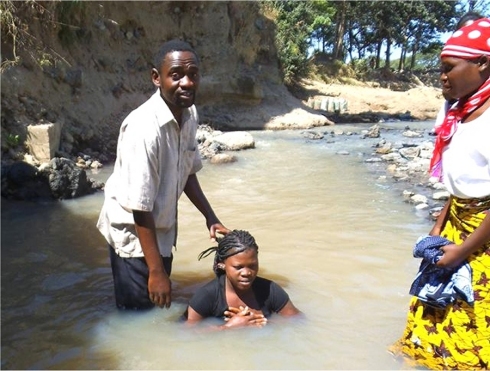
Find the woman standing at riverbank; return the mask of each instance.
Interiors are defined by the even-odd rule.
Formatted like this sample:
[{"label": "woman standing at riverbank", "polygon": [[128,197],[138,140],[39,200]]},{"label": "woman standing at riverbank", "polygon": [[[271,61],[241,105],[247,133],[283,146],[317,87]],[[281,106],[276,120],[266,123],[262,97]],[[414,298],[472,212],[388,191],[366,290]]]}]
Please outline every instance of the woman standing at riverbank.
[{"label": "woman standing at riverbank", "polygon": [[438,129],[431,169],[433,175],[441,176],[451,196],[447,204],[431,231],[430,235],[441,235],[454,243],[441,248],[443,256],[436,264],[440,268],[457,267],[467,261],[472,269],[472,286],[476,300],[472,306],[461,299],[441,309],[430,307],[415,297],[411,299],[406,328],[402,338],[392,348],[394,353],[408,355],[414,363],[433,369],[488,369],[490,365],[490,218],[490,94],[490,19],[484,18],[455,32],[446,43],[441,54],[441,79],[445,95],[460,101],[448,111],[443,123]]}]

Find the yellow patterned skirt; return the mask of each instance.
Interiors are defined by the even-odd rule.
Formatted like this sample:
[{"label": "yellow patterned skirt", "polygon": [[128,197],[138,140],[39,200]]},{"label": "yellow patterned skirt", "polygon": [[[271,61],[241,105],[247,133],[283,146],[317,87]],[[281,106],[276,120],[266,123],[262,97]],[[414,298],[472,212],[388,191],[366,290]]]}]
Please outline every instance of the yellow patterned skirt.
[{"label": "yellow patterned skirt", "polygon": [[[424,366],[431,369],[485,370],[490,368],[490,241],[467,259],[472,269],[472,283],[475,299],[474,307],[470,306],[463,300],[459,300],[443,309],[437,309],[427,306],[416,298],[411,299],[406,327],[402,338],[391,347],[390,351],[397,356],[402,356],[407,363],[412,366]],[[482,221],[490,212],[490,197],[483,200],[465,200],[452,197],[449,217],[440,235],[460,245],[464,239],[479,226]]]}]

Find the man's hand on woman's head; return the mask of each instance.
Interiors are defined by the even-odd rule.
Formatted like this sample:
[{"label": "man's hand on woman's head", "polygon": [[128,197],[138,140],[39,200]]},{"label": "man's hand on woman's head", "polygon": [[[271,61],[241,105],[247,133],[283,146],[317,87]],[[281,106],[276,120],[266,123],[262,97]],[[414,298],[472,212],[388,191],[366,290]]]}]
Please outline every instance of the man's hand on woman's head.
[{"label": "man's hand on woman's head", "polygon": [[214,224],[213,224],[209,227],[210,237],[213,241],[216,241],[217,233],[223,235],[229,234],[230,230],[224,226],[220,223],[216,223]]}]

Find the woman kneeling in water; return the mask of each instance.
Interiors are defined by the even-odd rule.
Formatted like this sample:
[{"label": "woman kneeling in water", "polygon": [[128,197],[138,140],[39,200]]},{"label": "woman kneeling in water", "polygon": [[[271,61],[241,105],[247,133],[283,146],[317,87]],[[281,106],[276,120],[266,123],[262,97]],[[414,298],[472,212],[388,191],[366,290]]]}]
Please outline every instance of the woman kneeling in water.
[{"label": "woman kneeling in water", "polygon": [[213,269],[217,277],[199,289],[193,296],[184,315],[189,323],[198,322],[208,317],[224,318],[225,322],[220,328],[225,328],[245,326],[254,326],[263,327],[267,322],[267,318],[273,313],[277,313],[283,316],[291,316],[301,313],[290,300],[288,294],[277,284],[270,280],[257,276],[259,268],[258,255],[258,245],[248,231],[234,230],[220,239],[217,247],[212,247],[202,252],[199,256],[199,260],[215,252]]}]

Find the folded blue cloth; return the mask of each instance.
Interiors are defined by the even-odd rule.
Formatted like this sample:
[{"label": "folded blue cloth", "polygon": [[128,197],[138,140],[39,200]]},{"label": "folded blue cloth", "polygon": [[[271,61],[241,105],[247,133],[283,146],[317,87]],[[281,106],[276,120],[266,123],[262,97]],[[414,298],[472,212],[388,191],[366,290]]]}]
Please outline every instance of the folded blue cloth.
[{"label": "folded blue cloth", "polygon": [[468,304],[472,305],[474,301],[474,295],[471,282],[472,274],[470,265],[466,262],[455,268],[443,268],[436,265],[444,253],[440,247],[453,243],[445,238],[438,236],[422,236],[417,241],[412,252],[414,257],[423,259],[418,272],[410,289],[410,294],[416,296],[422,301],[433,307],[444,308],[459,298],[465,300]]}]

